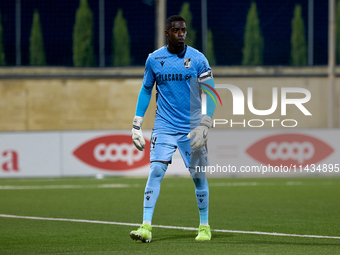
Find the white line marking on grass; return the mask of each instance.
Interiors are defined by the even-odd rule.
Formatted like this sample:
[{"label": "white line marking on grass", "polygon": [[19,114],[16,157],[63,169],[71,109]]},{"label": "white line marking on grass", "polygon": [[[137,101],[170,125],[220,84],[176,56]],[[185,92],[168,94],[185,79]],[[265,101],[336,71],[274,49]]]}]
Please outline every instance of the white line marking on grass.
[{"label": "white line marking on grass", "polygon": [[[0,217],[7,218],[27,219],[38,220],[54,221],[75,222],[87,223],[106,224],[110,225],[133,226],[139,226],[142,224],[134,223],[113,222],[107,221],[86,220],[80,219],[75,219],[53,218],[44,217],[26,216],[10,215],[4,214],[0,214]],[[277,236],[296,237],[319,238],[336,239],[340,239],[340,237],[336,236],[307,235],[290,234],[280,233],[264,232],[254,231],[249,231],[229,230],[225,230],[213,229],[210,231],[228,233],[251,234],[262,235]],[[152,225],[152,227],[162,228],[169,229],[177,229],[184,230],[197,231],[199,228],[189,227],[170,226],[162,225]]]},{"label": "white line marking on grass", "polygon": [[137,184],[132,185],[128,184],[102,184],[98,185],[42,185],[22,186],[10,186],[8,185],[4,186],[0,186],[0,190],[24,190],[31,189],[29,190],[36,189],[72,189],[91,188],[124,188],[137,187],[141,186]]}]

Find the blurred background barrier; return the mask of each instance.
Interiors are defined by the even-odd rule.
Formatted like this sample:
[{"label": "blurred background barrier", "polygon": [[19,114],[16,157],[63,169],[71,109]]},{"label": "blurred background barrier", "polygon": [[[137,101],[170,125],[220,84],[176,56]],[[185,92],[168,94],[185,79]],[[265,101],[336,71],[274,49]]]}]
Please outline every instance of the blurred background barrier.
[{"label": "blurred background barrier", "polygon": [[[124,68],[78,68],[52,67],[36,68],[31,67],[11,68],[0,68],[0,131],[33,131],[56,130],[127,130],[131,128],[133,118],[144,71],[144,67]],[[272,87],[278,87],[278,109],[269,116],[256,116],[246,109],[244,116],[232,116],[232,101],[231,93],[227,90],[217,89],[224,106],[217,105],[214,117],[239,121],[254,119],[296,119],[298,123],[297,128],[326,128],[328,115],[327,74],[327,67],[241,67],[236,66],[232,67],[217,67],[213,68],[216,84],[233,84],[241,89],[246,97],[248,87],[252,87],[254,105],[256,109],[269,109],[272,104]],[[311,112],[312,116],[305,116],[295,105],[287,105],[287,116],[281,116],[280,107],[280,91],[281,87],[299,87],[307,89],[311,92],[311,100],[304,105]],[[143,129],[152,129],[156,104],[155,105],[154,89],[150,105],[144,119]],[[339,127],[339,102],[335,100],[333,117],[335,121],[335,127]],[[339,80],[336,80],[334,98],[340,98]],[[303,94],[293,93],[292,98],[300,98]],[[244,128],[240,124],[228,128]],[[283,128],[280,124],[273,128]]]},{"label": "blurred background barrier", "polygon": [[[145,129],[144,133],[146,144],[144,151],[138,151],[132,142],[130,131],[78,131],[24,132],[0,133],[0,177],[54,177],[77,176],[95,176],[99,178],[106,176],[147,176],[149,172],[149,160],[151,131]],[[225,132],[220,130],[212,130],[209,135],[208,151],[210,164],[208,168],[196,169],[196,171],[207,171],[207,177],[326,177],[340,176],[340,167],[338,157],[340,150],[340,131],[321,129],[313,130],[301,129],[292,131],[283,130],[242,130]],[[167,176],[189,175],[180,154],[177,150],[167,171]]]}]

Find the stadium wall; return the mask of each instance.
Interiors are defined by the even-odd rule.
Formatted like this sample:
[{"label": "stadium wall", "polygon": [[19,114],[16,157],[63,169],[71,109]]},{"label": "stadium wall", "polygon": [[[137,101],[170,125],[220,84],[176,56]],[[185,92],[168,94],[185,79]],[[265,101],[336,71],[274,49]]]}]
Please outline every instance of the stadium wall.
[{"label": "stadium wall", "polygon": [[[14,68],[6,67],[0,69],[0,131],[44,131],[59,130],[63,131],[72,130],[123,130],[130,129],[144,70],[144,67],[120,68],[75,68],[53,67],[36,68],[28,67]],[[287,118],[297,120],[300,128],[327,128],[328,91],[327,67],[303,67],[297,68],[285,67],[213,67],[216,84],[234,84],[242,90],[246,99],[248,87],[252,87],[254,92],[254,107],[260,109],[269,109],[272,104],[272,88],[277,87],[279,91],[283,87],[299,87],[307,89],[311,92],[311,100],[304,105],[311,112],[313,116],[306,116],[294,106],[287,106]],[[237,121],[252,119],[265,119],[269,116],[255,116],[248,111],[246,106],[245,116],[232,116],[232,100],[231,93],[226,90],[217,90],[222,99],[223,105],[216,108],[216,115]],[[339,104],[337,99],[340,98],[340,81],[337,77],[335,82],[334,101],[334,111],[335,127],[339,127]],[[143,129],[152,129],[155,109],[155,99],[153,91],[153,97],[144,120]],[[279,107],[269,118],[283,119],[280,112],[280,98]],[[301,94],[290,95],[294,98],[301,97]],[[232,128],[242,128],[239,124]],[[339,67],[336,73],[340,73]]]},{"label": "stadium wall", "polygon": [[[143,134],[146,142],[145,149],[141,151],[137,150],[132,142],[130,130],[105,130],[100,131],[54,131],[32,132],[0,132],[0,178],[49,177],[84,176],[95,176],[99,178],[106,176],[145,176],[149,174],[150,164],[151,130],[144,130]],[[195,170],[206,172],[208,177],[306,177],[340,177],[340,167],[338,157],[340,150],[340,129],[301,129],[290,132],[286,130],[235,130],[228,132],[212,129],[209,133],[208,149],[209,153],[209,167],[196,166]],[[177,149],[167,171],[167,176],[171,175],[176,176],[181,175],[188,176],[188,172]],[[198,156],[197,152],[191,152],[192,157]]]}]

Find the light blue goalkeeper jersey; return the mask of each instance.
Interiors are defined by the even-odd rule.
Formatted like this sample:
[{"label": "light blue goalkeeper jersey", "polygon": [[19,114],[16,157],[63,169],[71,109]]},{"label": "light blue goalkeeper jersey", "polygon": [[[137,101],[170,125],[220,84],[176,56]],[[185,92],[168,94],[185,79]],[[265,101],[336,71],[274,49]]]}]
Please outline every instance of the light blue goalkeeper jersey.
[{"label": "light blue goalkeeper jersey", "polygon": [[[142,91],[150,95],[155,82],[156,84],[156,94],[157,106],[154,127],[154,129],[164,129],[172,132],[185,133],[190,132],[190,107],[190,78],[197,79],[197,78],[208,73],[211,75],[211,69],[207,60],[203,54],[190,46],[186,46],[185,50],[179,54],[173,54],[169,52],[166,45],[150,54],[146,61]],[[143,102],[137,102],[136,116],[143,116],[147,107],[141,107]],[[140,93],[139,100],[144,100]],[[200,114],[200,108],[196,111],[197,114]],[[194,95],[199,95],[197,90]]]}]

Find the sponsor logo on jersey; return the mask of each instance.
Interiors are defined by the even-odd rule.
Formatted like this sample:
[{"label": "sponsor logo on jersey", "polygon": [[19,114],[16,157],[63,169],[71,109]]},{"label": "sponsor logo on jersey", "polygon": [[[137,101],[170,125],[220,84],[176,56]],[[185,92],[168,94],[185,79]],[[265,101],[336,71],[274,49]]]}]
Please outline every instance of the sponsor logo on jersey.
[{"label": "sponsor logo on jersey", "polygon": [[155,57],[155,59],[166,59],[168,57]]},{"label": "sponsor logo on jersey", "polygon": [[190,68],[191,64],[191,58],[184,58],[184,65],[186,68]]},{"label": "sponsor logo on jersey", "polygon": [[121,171],[132,170],[136,168],[141,167],[149,163],[150,150],[150,141],[145,139],[146,143],[145,147],[143,151],[139,151],[134,145],[131,139],[131,135],[119,134],[121,135],[109,135],[96,138],[88,141],[82,144],[74,150],[73,155],[83,162],[89,165],[103,170],[116,171]]},{"label": "sponsor logo on jersey", "polygon": [[303,165],[303,166],[316,163],[324,159],[334,152],[334,149],[324,142],[315,137],[299,134],[280,134],[272,136],[263,139],[250,146],[246,151],[253,158],[262,163],[277,166]]},{"label": "sponsor logo on jersey", "polygon": [[162,67],[163,67],[163,66],[165,62],[163,61],[160,62],[160,63]]},{"label": "sponsor logo on jersey", "polygon": [[158,74],[157,76],[157,80],[158,82],[165,81],[183,81],[184,79],[183,80],[184,75],[180,74]]}]

